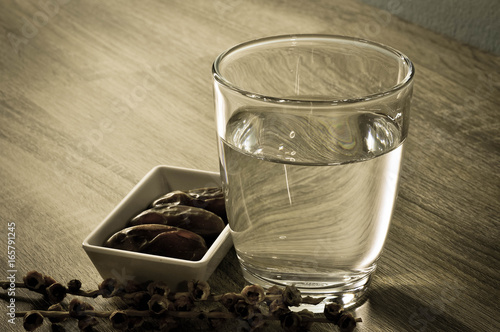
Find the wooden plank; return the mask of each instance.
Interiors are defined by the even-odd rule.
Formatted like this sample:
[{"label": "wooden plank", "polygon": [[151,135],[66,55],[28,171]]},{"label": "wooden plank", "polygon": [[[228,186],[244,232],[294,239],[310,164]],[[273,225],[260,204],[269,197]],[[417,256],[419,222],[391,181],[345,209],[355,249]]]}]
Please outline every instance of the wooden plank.
[{"label": "wooden plank", "polygon": [[[356,331],[500,331],[499,289],[500,183],[499,175],[500,153],[498,106],[500,102],[500,59],[496,56],[459,43],[356,1],[341,0],[293,1],[126,1],[0,1],[0,222],[0,247],[7,247],[6,229],[8,222],[16,222],[16,261],[18,282],[29,270],[36,269],[64,282],[79,277],[87,288],[94,288],[101,278],[81,248],[81,242],[143,176],[156,165],[163,164],[218,171],[218,164],[211,82],[211,66],[215,57],[230,46],[250,39],[278,34],[321,33],[348,35],[374,40],[398,48],[413,60],[417,69],[410,127],[398,200],[391,230],[367,301],[354,311],[364,319]],[[235,253],[231,251],[210,279],[214,292],[239,291],[244,284]],[[47,305],[38,295],[18,289],[16,309],[42,308]],[[119,301],[95,299],[96,307],[103,310],[122,305]],[[188,322],[180,331],[203,330],[206,326],[199,322]],[[316,324],[312,331],[332,331],[334,327]],[[11,325],[4,316],[0,321],[0,329],[7,330]],[[97,331],[111,331],[110,325],[102,320]],[[228,332],[239,326],[235,322],[224,327]],[[271,324],[267,331],[279,331],[278,324]],[[68,331],[75,327],[74,322],[67,322]],[[8,301],[8,296],[0,292],[1,298]],[[0,262],[7,262],[5,252]],[[50,331],[46,323],[41,330]]]}]

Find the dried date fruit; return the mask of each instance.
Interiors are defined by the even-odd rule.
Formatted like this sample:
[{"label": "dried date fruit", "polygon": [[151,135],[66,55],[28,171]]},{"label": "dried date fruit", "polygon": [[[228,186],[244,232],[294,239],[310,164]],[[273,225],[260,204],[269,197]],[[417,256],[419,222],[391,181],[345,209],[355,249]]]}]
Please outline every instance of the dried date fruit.
[{"label": "dried date fruit", "polygon": [[190,231],[176,227],[159,224],[145,224],[126,228],[114,234],[106,241],[104,245],[111,248],[126,250],[175,258],[191,260],[200,260],[207,251],[206,243],[202,237]]},{"label": "dried date fruit", "polygon": [[167,205],[184,205],[196,207],[204,209],[214,213],[220,217],[225,221],[227,221],[224,196],[222,189],[217,187],[208,187],[206,188],[199,188],[186,191],[181,191],[179,190],[173,191],[162,196],[152,203],[151,207],[161,207]]},{"label": "dried date fruit", "polygon": [[117,249],[127,250],[132,251],[139,251],[147,242],[151,240],[159,234],[163,232],[175,230],[175,228],[163,225],[153,224],[148,225],[141,225],[141,227],[129,227],[121,230],[112,235],[105,243],[105,246],[110,247]]},{"label": "dried date fruit", "polygon": [[133,226],[147,224],[159,224],[176,227],[188,230],[197,234],[203,237],[208,245],[214,242],[215,240],[225,227],[223,220],[215,214],[209,211],[203,209],[190,206],[180,205],[169,205],[159,208],[153,208],[142,212],[129,222],[129,226]]},{"label": "dried date fruit", "polygon": [[190,231],[179,229],[178,231],[172,232],[163,232],[157,236],[146,245],[144,247],[144,252],[150,254],[159,255],[176,258],[195,261],[199,260],[203,257],[207,250],[204,240],[198,235]]}]

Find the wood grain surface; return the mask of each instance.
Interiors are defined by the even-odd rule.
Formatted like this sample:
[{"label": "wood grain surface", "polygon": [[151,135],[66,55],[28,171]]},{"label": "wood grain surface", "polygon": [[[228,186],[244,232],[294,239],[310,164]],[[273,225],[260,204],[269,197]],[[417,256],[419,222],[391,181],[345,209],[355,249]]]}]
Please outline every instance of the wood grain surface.
[{"label": "wood grain surface", "polygon": [[[500,331],[500,256],[499,252],[500,144],[500,58],[453,41],[356,1],[341,0],[289,1],[240,0],[190,1],[80,1],[58,0],[26,1],[0,0],[0,275],[8,276],[7,236],[9,223],[15,223],[15,274],[18,282],[29,270],[39,270],[64,283],[78,277],[87,289],[94,288],[102,280],[81,246],[82,241],[148,171],[159,164],[218,171],[218,163],[211,81],[211,64],[218,54],[237,43],[264,36],[295,33],[322,33],[354,36],[381,42],[404,52],[417,66],[410,128],[398,200],[390,233],[366,302],[354,311],[362,320],[356,331]],[[244,284],[234,251],[229,252],[209,281],[214,292],[240,291]],[[16,311],[48,307],[40,295],[16,288]],[[6,307],[11,298],[1,290],[0,331],[23,331],[21,317],[9,324]],[[117,301],[99,298],[91,301],[100,311],[124,305]],[[204,325],[188,321],[179,331],[204,331]],[[336,331],[334,326],[316,324],[312,331]],[[110,324],[101,319],[96,331],[112,331]],[[67,331],[77,330],[75,321],[63,323]],[[242,326],[227,324],[225,331],[239,331]],[[280,331],[278,324],[270,324],[266,331]],[[50,325],[45,322],[40,331],[50,331]],[[396,10],[403,2],[393,1]]]}]

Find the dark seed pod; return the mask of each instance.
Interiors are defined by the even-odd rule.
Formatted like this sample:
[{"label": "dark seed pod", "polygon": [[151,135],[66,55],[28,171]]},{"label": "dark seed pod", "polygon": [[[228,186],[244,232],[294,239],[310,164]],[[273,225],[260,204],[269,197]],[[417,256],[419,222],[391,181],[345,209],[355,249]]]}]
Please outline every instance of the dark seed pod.
[{"label": "dark seed pod", "polygon": [[294,312],[288,312],[280,317],[280,321],[282,329],[286,332],[297,332],[301,331],[301,318],[299,314]]},{"label": "dark seed pod", "polygon": [[199,188],[186,191],[179,191],[181,190],[174,191],[160,197],[152,203],[152,207],[162,207],[168,205],[186,205],[201,208],[213,212],[224,220],[227,220],[225,206],[224,195],[221,188],[215,187],[211,187],[207,188]]},{"label": "dark seed pod", "polygon": [[144,310],[148,308],[148,303],[151,299],[151,295],[146,291],[137,291],[139,292],[123,294],[121,297],[124,302],[128,305],[133,307],[139,310]]},{"label": "dark seed pod", "polygon": [[229,312],[234,312],[234,307],[237,302],[244,298],[240,295],[235,293],[227,293],[223,295],[219,301],[223,306],[227,308]]},{"label": "dark seed pod", "polygon": [[[57,303],[52,305],[48,308],[48,311],[55,311],[60,312],[65,311],[60,303]],[[65,317],[49,317],[49,321],[54,324],[59,323],[65,320],[67,318]]]},{"label": "dark seed pod", "polygon": [[75,298],[70,301],[68,310],[70,317],[76,318],[77,319],[81,319],[85,317],[84,311],[94,310],[93,306],[86,302],[84,302],[76,298]]},{"label": "dark seed pod", "polygon": [[200,300],[206,300],[210,294],[210,286],[206,281],[202,281],[192,280],[188,282],[188,291],[193,300],[199,301]]},{"label": "dark seed pod", "polygon": [[293,285],[287,285],[285,288],[284,292],[282,295],[284,304],[288,306],[299,306],[302,301],[302,297],[300,291]]},{"label": "dark seed pod", "polygon": [[169,300],[165,297],[158,294],[154,294],[151,298],[148,303],[149,309],[150,312],[154,314],[161,314],[169,309],[169,307],[171,304]]},{"label": "dark seed pod", "polygon": [[128,329],[129,325],[129,318],[127,314],[125,312],[121,311],[115,311],[110,315],[109,320],[111,321],[113,328],[123,331]]},{"label": "dark seed pod", "polygon": [[68,290],[70,293],[74,293],[78,292],[81,288],[82,284],[80,280],[76,279],[73,279],[69,281],[67,285]]},{"label": "dark seed pod", "polygon": [[351,332],[355,329],[356,325],[356,321],[352,314],[348,313],[343,313],[339,319],[337,324],[339,327],[340,332]]},{"label": "dark seed pod", "polygon": [[24,329],[27,331],[32,331],[36,329],[42,325],[43,323],[43,316],[39,313],[35,311],[30,311],[24,316],[23,325]]},{"label": "dark seed pod", "polygon": [[243,300],[240,300],[235,304],[234,309],[234,313],[239,317],[242,319],[248,319],[252,318],[254,311],[254,306],[249,304]]},{"label": "dark seed pod", "polygon": [[225,227],[223,220],[215,214],[209,211],[195,207],[183,205],[171,205],[158,208],[153,208],[144,211],[135,217],[129,222],[129,226],[133,226],[147,224],[159,224],[181,228],[191,231],[203,237],[208,245],[214,242]]},{"label": "dark seed pod", "polygon": [[55,304],[60,302],[66,297],[67,291],[66,287],[61,284],[56,282],[56,283],[51,284],[46,290],[46,292],[48,299],[50,303]]},{"label": "dark seed pod", "polygon": [[194,307],[194,303],[191,297],[187,295],[183,294],[178,295],[176,293],[173,304],[176,311],[189,311]]},{"label": "dark seed pod", "polygon": [[44,287],[45,283],[44,276],[40,273],[36,271],[29,271],[23,278],[24,283],[28,289],[35,290],[37,290]]},{"label": "dark seed pod", "polygon": [[277,299],[273,301],[272,301],[269,306],[269,311],[274,317],[279,318],[286,314],[291,310],[284,304],[282,299]]},{"label": "dark seed pod", "polygon": [[325,317],[332,322],[332,323],[337,324],[343,312],[343,309],[341,305],[337,303],[330,303],[326,305],[325,304],[324,313]]},{"label": "dark seed pod", "polygon": [[127,280],[126,284],[124,286],[124,292],[127,293],[133,293],[138,292],[144,290],[144,286],[139,283],[133,280]]},{"label": "dark seed pod", "polygon": [[147,286],[147,290],[151,295],[158,294],[163,296],[167,296],[170,292],[170,289],[167,284],[166,284],[162,281],[152,281],[154,282],[150,282]]},{"label": "dark seed pod", "polygon": [[275,285],[274,285],[267,289],[266,294],[269,295],[282,295],[283,293],[283,289]]},{"label": "dark seed pod", "polygon": [[254,284],[256,285],[249,285],[244,288],[241,292],[241,294],[244,298],[247,303],[253,305],[255,305],[263,301],[265,297],[265,292],[262,286],[258,285]]},{"label": "dark seed pod", "polygon": [[99,286],[99,291],[100,295],[104,298],[109,298],[121,293],[122,293],[122,291],[120,285],[119,285],[117,280],[113,278],[107,278],[103,280]]},{"label": "dark seed pod", "polygon": [[53,284],[57,282],[56,281],[53,277],[45,275],[43,276],[44,280],[44,287],[48,287]]}]

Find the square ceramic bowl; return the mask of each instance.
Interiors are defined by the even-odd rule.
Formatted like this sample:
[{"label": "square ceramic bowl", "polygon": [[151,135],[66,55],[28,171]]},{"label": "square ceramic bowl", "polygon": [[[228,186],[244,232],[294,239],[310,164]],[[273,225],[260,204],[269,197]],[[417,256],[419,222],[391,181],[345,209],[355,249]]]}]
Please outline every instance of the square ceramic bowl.
[{"label": "square ceramic bowl", "polygon": [[98,226],[91,233],[83,242],[83,248],[103,278],[113,277],[120,281],[133,280],[139,282],[154,280],[166,282],[173,291],[185,288],[186,281],[193,280],[207,280],[227,253],[232,244],[228,225],[227,225],[200,261],[191,261],[110,248],[102,246],[106,239],[116,232],[124,228],[128,221],[140,212],[146,209],[156,198],[173,190],[184,190],[205,187],[220,186],[220,180],[219,173],[190,169],[166,166],[157,166],[148,173]]}]

